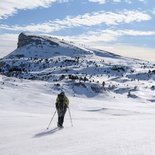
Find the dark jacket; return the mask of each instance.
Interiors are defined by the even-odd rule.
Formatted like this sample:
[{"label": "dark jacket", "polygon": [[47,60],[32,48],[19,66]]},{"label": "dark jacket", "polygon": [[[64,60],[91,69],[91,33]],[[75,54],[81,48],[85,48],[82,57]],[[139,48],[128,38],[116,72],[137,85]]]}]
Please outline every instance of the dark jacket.
[{"label": "dark jacket", "polygon": [[69,105],[69,101],[67,97],[64,95],[60,94],[57,96],[56,103],[56,108],[59,109],[66,109]]}]

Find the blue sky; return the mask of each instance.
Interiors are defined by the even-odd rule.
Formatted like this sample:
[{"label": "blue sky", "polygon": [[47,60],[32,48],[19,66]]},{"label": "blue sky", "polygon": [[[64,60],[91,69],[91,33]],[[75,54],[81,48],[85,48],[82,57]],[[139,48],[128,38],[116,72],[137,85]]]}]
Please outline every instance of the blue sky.
[{"label": "blue sky", "polygon": [[155,61],[155,0],[32,0],[24,0],[20,1],[12,0],[0,0],[0,51],[1,55],[4,55],[16,48],[18,34],[24,31],[36,34],[44,34],[57,36],[63,38],[67,40],[71,40],[75,42],[82,43],[90,46],[107,50],[120,54],[127,56],[142,58],[143,59]]}]

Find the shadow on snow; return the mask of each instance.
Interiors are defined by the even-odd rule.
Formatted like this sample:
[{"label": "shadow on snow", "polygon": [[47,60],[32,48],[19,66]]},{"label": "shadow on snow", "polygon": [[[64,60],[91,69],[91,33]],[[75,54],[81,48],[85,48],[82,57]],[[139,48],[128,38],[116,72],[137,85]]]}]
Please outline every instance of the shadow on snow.
[{"label": "shadow on snow", "polygon": [[50,130],[45,131],[35,134],[33,138],[37,138],[50,135],[55,133],[56,132],[60,130],[62,130],[62,128],[56,127]]},{"label": "shadow on snow", "polygon": [[84,110],[82,111],[93,112],[100,112],[104,114],[112,115],[117,116],[126,116],[131,115],[144,114],[139,112],[127,110],[121,109],[106,108],[101,108],[99,109],[92,109]]}]

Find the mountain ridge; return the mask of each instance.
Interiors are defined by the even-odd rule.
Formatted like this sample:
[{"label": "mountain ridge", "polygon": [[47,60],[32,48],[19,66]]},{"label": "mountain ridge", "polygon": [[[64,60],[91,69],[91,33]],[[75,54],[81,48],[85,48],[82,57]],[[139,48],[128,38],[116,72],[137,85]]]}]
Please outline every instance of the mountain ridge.
[{"label": "mountain ridge", "polygon": [[89,97],[91,96],[95,96],[99,94],[105,94],[105,91],[109,90],[119,94],[128,92],[135,89],[135,88],[129,86],[131,81],[135,80],[140,81],[137,86],[143,87],[142,83],[149,80],[154,79],[154,64],[146,61],[129,58],[120,56],[109,52],[96,49],[88,48],[76,44],[72,42],[68,42],[64,40],[53,37],[41,36],[31,34],[21,33],[18,40],[17,49],[11,53],[0,60],[0,67],[1,65],[0,73],[11,77],[15,77],[23,79],[36,80],[42,80],[50,82],[53,84],[52,89],[62,89],[65,87],[67,91],[71,90],[75,93],[72,94],[84,94]]}]

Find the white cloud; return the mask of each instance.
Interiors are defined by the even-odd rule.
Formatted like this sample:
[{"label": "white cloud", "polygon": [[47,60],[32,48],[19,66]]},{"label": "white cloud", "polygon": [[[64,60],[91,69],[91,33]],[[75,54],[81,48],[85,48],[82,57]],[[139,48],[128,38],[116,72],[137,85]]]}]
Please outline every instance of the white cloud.
[{"label": "white cloud", "polygon": [[3,57],[11,52],[17,47],[18,35],[19,34],[9,34],[5,33],[7,34],[0,34],[0,58]]},{"label": "white cloud", "polygon": [[64,37],[68,40],[77,41],[81,43],[87,43],[98,42],[102,41],[103,42],[109,42],[116,41],[119,35],[119,33],[115,31],[109,30],[108,29],[106,30],[95,32],[91,31],[84,34],[79,35],[75,36],[70,36],[66,37],[68,36]]},{"label": "white cloud", "polygon": [[129,3],[129,4],[134,2],[137,1],[141,2],[145,2],[145,0],[89,0],[87,1],[92,2],[100,4],[104,4],[111,1],[112,2],[116,3],[121,2]]},{"label": "white cloud", "polygon": [[143,60],[155,62],[155,49],[153,48],[141,47],[135,46],[128,44],[118,43],[120,44],[116,43],[118,44],[99,44],[97,45],[93,44],[94,47],[105,50],[110,51],[116,54],[119,54],[120,55],[134,58],[143,59]]},{"label": "white cloud", "polygon": [[89,2],[93,2],[97,3],[102,4],[106,3],[106,0],[89,0]]},{"label": "white cloud", "polygon": [[80,43],[84,43],[89,44],[101,42],[103,43],[104,42],[112,42],[117,41],[119,37],[126,36],[155,36],[155,31],[144,31],[128,30],[129,29],[123,30],[115,30],[105,29],[107,30],[103,30],[94,32],[87,32],[87,33],[75,36],[65,36],[61,38],[65,38],[66,40],[79,41]]},{"label": "white cloud", "polygon": [[16,13],[17,13],[18,10],[25,9],[23,10],[29,9],[33,9],[39,7],[45,7],[45,8],[50,6],[52,3],[56,2],[60,2],[60,3],[64,2],[68,2],[68,0],[21,0],[23,1],[17,0],[0,0],[0,19],[7,18],[7,17],[12,15]]},{"label": "white cloud", "polygon": [[113,2],[121,2],[121,0],[113,0]]},{"label": "white cloud", "polygon": [[155,14],[155,9],[154,7],[152,13]]},{"label": "white cloud", "polygon": [[145,0],[138,0],[141,2],[145,2]]},{"label": "white cloud", "polygon": [[121,30],[117,32],[121,35],[135,36],[151,36],[155,35],[155,31],[143,31],[129,30],[122,30],[124,31]]},{"label": "white cloud", "polygon": [[69,17],[69,16],[62,20],[49,21],[49,22],[38,24],[33,24],[25,26],[21,26],[15,25],[11,26],[5,25],[0,24],[0,28],[5,30],[20,31],[40,32],[44,32],[47,33],[56,31],[60,30],[64,28],[69,28],[86,26],[88,27],[97,25],[101,24],[112,25],[117,25],[121,23],[128,23],[137,22],[146,21],[151,19],[151,16],[145,13],[138,11],[130,11],[124,10],[126,11],[121,11],[117,13],[111,12],[101,12],[87,13],[83,15],[79,15],[74,17]]}]

